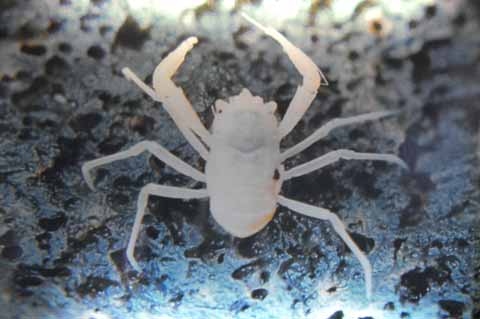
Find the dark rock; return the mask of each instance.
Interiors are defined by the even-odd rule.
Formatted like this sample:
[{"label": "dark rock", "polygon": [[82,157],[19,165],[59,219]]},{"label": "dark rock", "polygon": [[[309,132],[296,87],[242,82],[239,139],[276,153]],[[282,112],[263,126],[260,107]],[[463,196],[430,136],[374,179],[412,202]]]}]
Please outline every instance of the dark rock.
[{"label": "dark rock", "polygon": [[46,47],[42,45],[37,44],[22,44],[20,48],[20,50],[21,52],[29,55],[40,56],[44,55],[47,51]]},{"label": "dark rock", "polygon": [[122,25],[118,30],[115,37],[112,47],[113,51],[116,47],[121,46],[126,47],[135,50],[139,50],[143,47],[144,42],[150,38],[150,28],[145,29],[141,29],[139,25],[135,19],[131,16],[127,16],[127,17]]},{"label": "dark rock", "polygon": [[87,51],[88,56],[92,57],[94,59],[99,60],[105,57],[106,53],[104,49],[101,46],[97,45],[93,45],[95,46],[91,46]]},{"label": "dark rock", "polygon": [[252,291],[251,296],[254,299],[262,300],[266,298],[268,294],[268,291],[266,289],[260,288]]},{"label": "dark rock", "polygon": [[462,302],[454,300],[440,300],[438,303],[441,308],[447,312],[453,318],[461,318],[465,309],[465,304]]}]

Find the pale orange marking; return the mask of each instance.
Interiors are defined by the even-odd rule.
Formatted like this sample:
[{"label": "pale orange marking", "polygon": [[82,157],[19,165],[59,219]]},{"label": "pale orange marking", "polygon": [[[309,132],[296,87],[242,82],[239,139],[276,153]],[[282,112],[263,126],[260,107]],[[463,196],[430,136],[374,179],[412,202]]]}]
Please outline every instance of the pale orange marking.
[{"label": "pale orange marking", "polygon": [[270,213],[264,216],[264,218],[263,218],[256,223],[252,225],[252,227],[254,230],[261,229],[267,224],[271,221],[275,213],[276,209],[275,207]]}]

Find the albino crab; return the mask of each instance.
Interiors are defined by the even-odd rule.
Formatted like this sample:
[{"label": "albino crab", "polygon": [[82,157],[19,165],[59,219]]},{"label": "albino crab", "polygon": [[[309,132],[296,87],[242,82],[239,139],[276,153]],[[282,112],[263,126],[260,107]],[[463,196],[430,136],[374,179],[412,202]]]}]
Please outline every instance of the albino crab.
[{"label": "albino crab", "polygon": [[134,257],[134,249],[144,215],[149,195],[181,199],[210,198],[210,210],[215,220],[227,231],[237,237],[248,237],[258,232],[271,221],[279,204],[304,215],[330,221],[336,231],[359,260],[365,273],[366,293],[369,298],[372,290],[372,267],[367,258],[350,237],[338,216],[326,209],[302,203],[280,195],[283,181],[306,174],[343,159],[350,160],[374,160],[396,163],[406,168],[406,164],[399,158],[391,154],[360,153],[345,149],[333,151],[303,164],[285,171],[282,162],[300,152],[327,135],[331,130],[343,126],[382,118],[394,112],[376,112],[346,118],[334,119],[321,127],[305,140],[286,150],[280,151],[280,142],[296,125],[310,106],[322,81],[328,84],[324,76],[311,59],[273,28],[264,27],[248,16],[243,16],[279,43],[303,77],[303,83],[297,90],[283,119],[278,123],[275,113],[276,105],[273,101],[266,103],[259,97],[254,96],[245,88],[239,95],[231,98],[227,101],[217,100],[212,107],[214,118],[210,133],[203,125],[182,90],[173,83],[171,78],[184,60],[186,54],[199,41],[194,37],[187,38],[157,66],[153,75],[153,89],[144,83],[128,67],[122,70],[123,74],[156,101],[161,102],[189,143],[207,161],[204,174],[175,156],[154,141],[143,141],[124,151],[86,162],[82,167],[82,173],[90,188],[95,189],[89,171],[98,166],[134,156],[147,151],[178,171],[198,181],[206,183],[206,189],[190,189],[153,184],[148,184],[142,188],[138,199],[136,216],[126,252],[128,260],[137,271],[142,271]]}]

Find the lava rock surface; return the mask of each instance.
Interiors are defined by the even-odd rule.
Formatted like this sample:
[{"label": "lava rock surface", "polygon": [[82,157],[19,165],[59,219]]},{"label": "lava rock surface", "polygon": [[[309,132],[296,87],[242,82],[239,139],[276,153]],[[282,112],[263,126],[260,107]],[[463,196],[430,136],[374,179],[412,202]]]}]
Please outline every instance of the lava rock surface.
[{"label": "lava rock surface", "polygon": [[[236,7],[227,10],[218,2],[184,10],[175,16],[168,10],[139,10],[120,0],[1,1],[0,7],[0,296],[1,318],[147,318],[159,315],[177,318],[475,318],[480,312],[479,269],[480,151],[480,19],[480,6],[474,1],[448,1],[427,5],[411,0],[401,11],[388,7],[387,1],[360,1],[346,17],[337,17],[334,1],[315,1],[283,24],[269,15],[268,1],[237,2]],[[194,188],[203,187],[147,154],[98,168],[94,173],[97,192],[89,190],[79,171],[83,162],[119,151],[143,140],[154,140],[201,171],[206,164],[185,141],[166,112],[121,75],[121,68],[128,65],[149,84],[155,65],[184,39],[195,34],[200,40],[175,77],[208,128],[212,121],[211,104],[238,94],[244,86],[267,101],[275,100],[281,117],[302,80],[279,46],[239,17],[238,10],[246,10],[264,24],[272,24],[309,55],[325,73],[331,85],[321,88],[305,117],[281,144],[285,149],[301,141],[330,119],[381,110],[399,110],[399,116],[339,129],[286,163],[287,169],[335,149],[348,148],[358,151],[398,154],[409,166],[409,172],[393,165],[359,161],[343,161],[284,184],[283,195],[336,212],[360,248],[367,253],[374,270],[374,297],[370,303],[365,299],[363,273],[358,262],[328,223],[305,217],[280,206],[270,225],[250,238],[238,239],[225,232],[210,216],[208,200],[183,201],[160,198],[150,199],[135,253],[144,273],[136,273],[125,260],[125,249],[134,219],[137,196],[142,186],[150,182]],[[370,12],[382,12],[372,19]]]}]

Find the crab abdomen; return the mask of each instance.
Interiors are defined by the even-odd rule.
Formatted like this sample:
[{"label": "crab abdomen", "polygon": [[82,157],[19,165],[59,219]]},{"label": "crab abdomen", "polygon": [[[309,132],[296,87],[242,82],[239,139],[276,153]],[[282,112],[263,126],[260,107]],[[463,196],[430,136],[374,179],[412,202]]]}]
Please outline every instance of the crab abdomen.
[{"label": "crab abdomen", "polygon": [[210,209],[215,220],[227,231],[234,236],[242,238],[250,236],[256,233],[266,226],[273,217],[277,206],[278,182],[274,175],[278,164],[279,153],[274,149],[262,148],[250,153],[243,153],[235,149],[221,147],[218,149],[212,148],[207,161],[206,169],[207,187],[210,199]]}]

